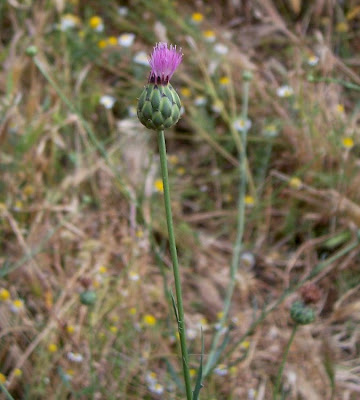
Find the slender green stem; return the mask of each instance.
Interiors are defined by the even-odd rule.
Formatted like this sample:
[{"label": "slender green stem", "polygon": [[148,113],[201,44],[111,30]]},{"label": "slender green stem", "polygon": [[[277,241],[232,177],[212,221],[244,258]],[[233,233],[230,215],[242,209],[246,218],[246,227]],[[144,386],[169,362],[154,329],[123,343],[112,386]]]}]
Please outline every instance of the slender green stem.
[{"label": "slender green stem", "polygon": [[5,395],[8,400],[15,400],[6,388],[5,385],[0,383],[0,392],[3,391]]},{"label": "slender green stem", "polygon": [[242,118],[244,122],[244,128],[241,133],[241,146],[239,154],[239,190],[237,214],[237,230],[236,239],[234,245],[233,254],[230,269],[230,279],[225,298],[222,318],[219,323],[220,327],[214,337],[212,343],[207,362],[204,369],[204,376],[207,376],[215,365],[217,361],[217,350],[222,333],[222,329],[228,317],[232,298],[236,282],[236,273],[239,265],[242,246],[242,241],[244,232],[245,212],[245,200],[247,181],[247,160],[246,155],[247,133],[246,125],[248,110],[249,88],[249,82],[245,80],[244,84]]},{"label": "slender green stem", "polygon": [[292,332],[286,347],[285,350],[282,361],[279,368],[277,376],[273,395],[273,400],[277,400],[277,398],[280,386],[282,376],[285,364],[288,356],[289,350],[294,339],[296,332],[297,332],[298,324],[295,324],[293,328]]},{"label": "slender green stem", "polygon": [[178,318],[178,332],[179,332],[182,357],[183,370],[185,385],[187,400],[192,400],[192,395],[190,377],[188,359],[188,354],[186,342],[186,334],[184,316],[184,312],[182,296],[181,282],[178,262],[176,245],[173,224],[170,196],[170,190],[169,185],[167,164],[166,147],[164,131],[158,131],[158,144],[159,148],[162,177],[164,190],[164,200],[165,206],[169,240],[170,251],[172,260],[176,294]]}]

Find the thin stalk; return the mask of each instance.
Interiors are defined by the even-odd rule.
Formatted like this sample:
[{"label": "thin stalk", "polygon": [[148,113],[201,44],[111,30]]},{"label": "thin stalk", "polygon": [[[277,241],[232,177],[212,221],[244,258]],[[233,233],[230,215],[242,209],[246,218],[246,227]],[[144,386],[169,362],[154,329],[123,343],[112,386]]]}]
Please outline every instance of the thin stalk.
[{"label": "thin stalk", "polygon": [[293,328],[292,332],[286,347],[285,350],[281,364],[279,368],[276,380],[273,396],[273,400],[277,400],[277,398],[280,386],[282,376],[285,364],[288,356],[289,350],[294,339],[296,332],[297,332],[298,324],[295,324]]},{"label": "thin stalk", "polygon": [[0,383],[0,392],[3,391],[5,395],[8,400],[15,400],[12,396],[7,389],[4,384]]},{"label": "thin stalk", "polygon": [[170,197],[170,193],[167,164],[166,147],[164,131],[158,131],[158,142],[162,176],[164,191],[164,199],[168,231],[170,252],[172,260],[177,304],[178,329],[180,341],[182,356],[183,372],[186,392],[187,400],[192,400],[192,395],[190,377],[188,359],[188,354],[186,342],[186,335],[181,284],[177,253],[173,223]]},{"label": "thin stalk", "polygon": [[[245,212],[245,200],[247,181],[247,160],[246,156],[247,130],[244,125],[244,128],[241,133],[241,147],[239,153],[239,175],[240,179],[239,186],[239,192],[237,214],[237,232],[233,252],[232,260],[230,268],[230,279],[225,298],[222,318],[219,323],[220,327],[214,337],[212,343],[208,359],[204,369],[204,376],[207,376],[215,365],[216,364],[217,350],[222,333],[222,329],[228,317],[232,298],[236,283],[235,279],[237,270],[239,265],[240,257],[242,246],[242,241],[244,232]],[[244,84],[242,117],[243,121],[247,121],[249,92],[249,82],[245,80]]]}]

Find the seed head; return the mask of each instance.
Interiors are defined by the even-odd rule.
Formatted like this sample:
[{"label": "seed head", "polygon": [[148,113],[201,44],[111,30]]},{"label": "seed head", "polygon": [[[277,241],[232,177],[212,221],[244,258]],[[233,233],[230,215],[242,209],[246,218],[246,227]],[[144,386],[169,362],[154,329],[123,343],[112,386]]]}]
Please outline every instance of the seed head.
[{"label": "seed head", "polygon": [[154,83],[163,85],[167,85],[175,71],[180,64],[181,63],[183,54],[181,52],[181,47],[178,52],[176,46],[170,45],[168,49],[168,43],[160,42],[155,46],[151,55],[149,59],[149,63],[151,67],[151,70],[149,78],[149,83]]}]

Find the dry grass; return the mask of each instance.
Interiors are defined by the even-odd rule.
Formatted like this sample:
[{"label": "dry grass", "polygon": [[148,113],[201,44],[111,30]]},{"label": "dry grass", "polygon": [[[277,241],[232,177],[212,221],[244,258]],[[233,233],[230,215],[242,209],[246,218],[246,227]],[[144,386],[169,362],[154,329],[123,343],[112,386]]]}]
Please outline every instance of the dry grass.
[{"label": "dry grass", "polygon": [[[240,115],[242,92],[241,71],[249,68],[253,73],[249,110],[252,126],[249,135],[249,191],[256,203],[247,209],[244,249],[254,254],[255,263],[240,265],[229,327],[231,355],[224,351],[225,376],[214,374],[203,383],[202,399],[271,399],[276,375],[292,326],[288,310],[294,299],[315,294],[316,323],[300,328],[291,347],[282,383],[287,399],[357,399],[360,395],[359,364],[360,277],[359,262],[360,197],[359,192],[359,87],[350,90],[343,82],[360,85],[359,56],[360,9],[353,0],[341,6],[329,1],[245,1],[199,2],[197,9],[205,15],[200,26],[191,23],[192,3],[133,1],[127,18],[119,16],[113,2],[36,2],[35,6],[14,0],[1,4],[0,137],[0,207],[1,218],[0,287],[9,291],[12,298],[0,300],[0,371],[6,378],[6,386],[15,399],[133,399],[182,398],[169,366],[180,369],[174,320],[168,294],[172,279],[162,195],[153,188],[159,174],[155,138],[127,113],[128,107],[134,106],[146,79],[147,69],[132,62],[135,52],[150,49],[156,39],[180,43],[186,56],[173,85],[178,88],[186,111],[176,129],[168,133],[171,182],[174,214],[184,289],[187,327],[199,334],[190,343],[191,368],[197,368],[200,349],[199,324],[205,327],[205,357],[223,305],[235,232],[237,173],[236,131],[232,121]],[[95,143],[79,115],[69,109],[24,51],[31,44],[38,46],[38,60],[92,128],[105,153]],[[127,49],[117,46],[98,49],[99,38],[131,31],[137,35],[134,45]],[[306,279],[314,285],[288,295],[253,330],[249,329],[264,308],[271,308],[288,287]],[[67,11],[82,18],[82,27],[64,33],[53,28]],[[230,49],[224,57],[215,54],[200,32],[212,28],[218,41]],[[92,15],[102,15],[106,34],[85,32],[85,39],[78,35]],[[145,376],[152,371],[167,390],[162,396],[151,393]],[[113,94],[118,100],[110,111],[98,104],[102,94]],[[79,295],[85,291],[95,291],[97,299],[92,307],[81,304]],[[294,96],[282,99],[276,95],[277,88],[287,83],[294,89]],[[15,299],[22,299],[25,305],[18,313],[11,312],[10,306]],[[68,359],[68,352],[80,353],[84,359],[79,364]],[[314,53],[320,58],[317,65],[311,68],[306,61]],[[352,136],[355,146],[345,149],[341,139]],[[200,107],[193,104],[198,95],[207,98],[207,105]],[[263,135],[269,125],[274,125],[277,137]],[[230,77],[231,85],[223,87],[218,83],[222,76]],[[147,314],[157,318],[154,326],[143,321]],[[191,89],[189,98],[180,93],[183,87]],[[219,63],[213,75],[208,68]],[[338,25],[346,22],[346,32]],[[214,103],[222,109],[213,112]]]}]

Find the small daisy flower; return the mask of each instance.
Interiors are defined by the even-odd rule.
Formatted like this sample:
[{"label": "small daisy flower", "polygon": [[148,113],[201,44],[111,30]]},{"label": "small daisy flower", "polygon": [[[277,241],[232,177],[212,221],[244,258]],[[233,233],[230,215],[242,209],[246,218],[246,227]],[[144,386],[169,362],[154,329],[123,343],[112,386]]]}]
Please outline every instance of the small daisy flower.
[{"label": "small daisy flower", "polygon": [[247,131],[251,128],[252,124],[252,123],[250,119],[247,119],[246,121],[242,118],[238,118],[233,122],[233,126],[236,131],[241,132],[245,130]]},{"label": "small daisy flower", "polygon": [[351,149],[354,145],[354,140],[350,137],[344,137],[342,140],[342,144],[344,148],[349,149]]},{"label": "small daisy flower", "polygon": [[158,180],[155,180],[154,184],[154,188],[156,192],[162,193],[164,192],[163,181],[160,179],[156,179]]},{"label": "small daisy flower", "polygon": [[256,261],[253,253],[247,251],[241,254],[240,259],[241,265],[242,265],[247,268],[252,268],[255,264]]},{"label": "small daisy flower", "polygon": [[99,101],[101,105],[105,107],[107,109],[112,109],[116,101],[116,98],[112,96],[108,95],[103,95],[102,97],[101,95],[100,101]]},{"label": "small daisy flower", "polygon": [[149,60],[146,52],[142,51],[140,51],[136,53],[133,59],[133,60],[136,64],[143,65],[148,67],[149,65]]},{"label": "small daisy flower", "polygon": [[226,376],[228,374],[228,370],[226,366],[227,365],[221,364],[220,364],[214,369],[214,373],[219,376]]},{"label": "small daisy flower", "polygon": [[255,204],[255,200],[253,196],[249,195],[246,195],[244,199],[245,206],[246,205],[250,207],[254,205]]},{"label": "small daisy flower", "polygon": [[310,66],[315,66],[317,65],[319,61],[319,57],[318,57],[315,55],[311,55],[307,60],[307,64]]},{"label": "small daisy flower", "polygon": [[157,374],[154,372],[148,372],[145,377],[145,380],[149,385],[157,383]]},{"label": "small daisy flower", "polygon": [[301,180],[297,177],[292,177],[289,181],[289,186],[294,189],[299,189],[301,188],[303,184]]},{"label": "small daisy flower", "polygon": [[131,271],[129,273],[129,279],[134,282],[135,282],[139,281],[140,277],[138,273]]},{"label": "small daisy flower", "polygon": [[204,18],[203,14],[199,13],[200,12],[196,12],[194,13],[193,13],[191,17],[191,21],[196,24],[200,24],[203,20]]},{"label": "small daisy flower", "polygon": [[206,105],[207,101],[206,97],[202,96],[197,96],[194,100],[194,105],[199,107],[205,105]]},{"label": "small daisy flower", "polygon": [[198,334],[198,330],[192,328],[188,328],[186,331],[186,336],[190,341],[196,339],[196,338]]},{"label": "small daisy flower", "polygon": [[220,113],[223,109],[223,103],[220,101],[216,101],[212,104],[211,108],[214,113]]},{"label": "small daisy flower", "polygon": [[161,384],[157,382],[157,383],[152,384],[148,387],[149,389],[152,393],[160,395],[163,394],[164,390],[164,388]]},{"label": "small daisy flower", "polygon": [[83,361],[83,357],[80,353],[68,352],[67,354],[67,358],[71,361],[75,363],[81,363]]},{"label": "small daisy flower", "polygon": [[215,42],[216,39],[215,32],[211,30],[206,30],[202,32],[203,37],[206,42],[211,43]]},{"label": "small daisy flower", "polygon": [[56,353],[58,350],[58,346],[54,343],[50,343],[47,348],[47,349],[49,352],[50,353]]},{"label": "small daisy flower", "polygon": [[81,22],[79,18],[76,16],[72,14],[66,14],[61,17],[59,28],[62,31],[66,31],[68,30],[79,26]]},{"label": "small daisy flower", "polygon": [[71,381],[74,375],[74,370],[70,369],[68,369],[65,371],[64,378],[67,381]]},{"label": "small daisy flower", "polygon": [[228,53],[229,49],[228,47],[223,44],[219,43],[218,43],[214,45],[214,52],[219,55],[226,55]]},{"label": "small daisy flower", "polygon": [[278,134],[278,130],[276,126],[277,125],[271,124],[267,125],[266,125],[263,131],[263,135],[269,138],[276,137]]},{"label": "small daisy flower", "polygon": [[122,6],[120,8],[119,6],[117,10],[118,14],[118,15],[123,16],[121,17],[127,16],[129,11],[128,7]]},{"label": "small daisy flower", "polygon": [[90,28],[96,31],[97,32],[101,32],[104,30],[104,26],[102,18],[98,16],[94,16],[90,18],[89,23]]},{"label": "small daisy flower", "polygon": [[125,47],[127,48],[132,46],[134,42],[136,35],[133,33],[122,33],[118,38],[118,44],[123,47]]},{"label": "small daisy flower", "polygon": [[224,86],[228,86],[230,83],[230,78],[226,76],[224,76],[220,78],[219,81],[220,85]]},{"label": "small daisy flower", "polygon": [[13,301],[12,301],[10,305],[10,311],[14,313],[18,313],[22,311],[24,308],[24,302],[22,300],[18,299],[17,299]]},{"label": "small daisy flower", "polygon": [[1,289],[0,290],[0,301],[6,301],[10,299],[10,293],[7,289],[3,288]]},{"label": "small daisy flower", "polygon": [[278,97],[282,98],[286,98],[291,97],[294,93],[293,89],[288,85],[284,85],[280,87],[279,87],[276,92]]},{"label": "small daisy flower", "polygon": [[157,321],[155,317],[154,316],[150,314],[146,314],[145,316],[144,314],[143,321],[144,325],[149,326],[153,326],[155,325]]},{"label": "small daisy flower", "polygon": [[342,104],[337,104],[336,107],[336,111],[340,114],[344,114],[345,110],[344,105]]}]

